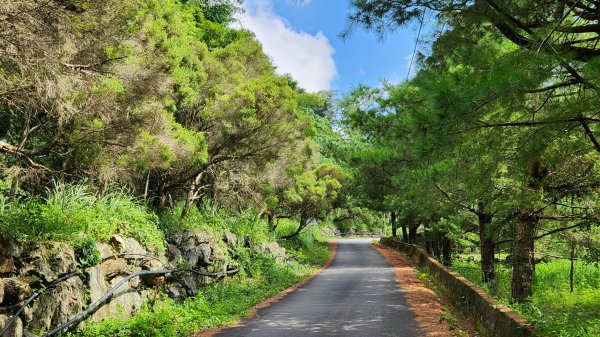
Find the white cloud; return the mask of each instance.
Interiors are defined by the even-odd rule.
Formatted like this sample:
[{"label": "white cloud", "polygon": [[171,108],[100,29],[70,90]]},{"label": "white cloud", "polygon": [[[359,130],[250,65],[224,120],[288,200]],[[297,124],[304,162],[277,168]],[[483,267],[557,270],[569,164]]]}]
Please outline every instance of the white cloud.
[{"label": "white cloud", "polygon": [[239,20],[242,27],[252,31],[263,45],[265,53],[270,56],[279,74],[290,73],[294,79],[298,81],[300,86],[308,91],[313,92],[321,90],[331,90],[332,82],[337,76],[337,71],[333,56],[335,50],[326,36],[321,31],[315,35],[295,30],[284,19],[273,12],[269,0],[253,0],[246,2],[246,13]]},{"label": "white cloud", "polygon": [[291,2],[298,6],[302,7],[307,5],[313,0],[288,0],[288,2]]}]

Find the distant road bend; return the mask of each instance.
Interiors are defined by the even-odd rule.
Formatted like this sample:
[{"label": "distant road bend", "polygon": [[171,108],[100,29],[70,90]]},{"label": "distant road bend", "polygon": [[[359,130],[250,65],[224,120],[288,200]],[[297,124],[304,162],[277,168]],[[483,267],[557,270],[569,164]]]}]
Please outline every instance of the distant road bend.
[{"label": "distant road bend", "polygon": [[222,330],[217,336],[288,337],[303,336],[391,336],[416,337],[420,335],[414,316],[396,283],[394,268],[387,264],[383,256],[369,246],[372,239],[337,240],[337,254],[330,266],[308,283],[276,303],[259,311],[256,317],[244,320],[241,326]]}]

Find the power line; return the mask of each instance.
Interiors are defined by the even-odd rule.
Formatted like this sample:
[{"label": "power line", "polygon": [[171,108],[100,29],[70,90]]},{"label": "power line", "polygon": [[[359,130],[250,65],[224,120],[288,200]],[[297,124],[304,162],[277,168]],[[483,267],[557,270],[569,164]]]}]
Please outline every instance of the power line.
[{"label": "power line", "polygon": [[422,16],[420,18],[420,24],[417,37],[411,58],[408,71],[407,74],[406,80],[408,80],[409,79],[416,52],[420,38],[420,36],[424,22],[424,19],[427,8],[423,12]]}]

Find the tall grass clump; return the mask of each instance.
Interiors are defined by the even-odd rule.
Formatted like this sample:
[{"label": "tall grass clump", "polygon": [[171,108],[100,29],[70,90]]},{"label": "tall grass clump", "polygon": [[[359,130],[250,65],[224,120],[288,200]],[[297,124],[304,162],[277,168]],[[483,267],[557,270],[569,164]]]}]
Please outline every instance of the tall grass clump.
[{"label": "tall grass clump", "polygon": [[76,243],[86,238],[91,238],[99,242],[107,241],[113,234],[120,234],[127,237],[132,237],[148,248],[161,251],[165,249],[163,241],[163,235],[158,226],[157,217],[136,200],[121,189],[113,189],[101,196],[93,192],[87,186],[56,183],[53,188],[47,190],[45,196],[32,198],[22,201],[0,201],[0,231],[4,237],[29,240],[61,240]]}]

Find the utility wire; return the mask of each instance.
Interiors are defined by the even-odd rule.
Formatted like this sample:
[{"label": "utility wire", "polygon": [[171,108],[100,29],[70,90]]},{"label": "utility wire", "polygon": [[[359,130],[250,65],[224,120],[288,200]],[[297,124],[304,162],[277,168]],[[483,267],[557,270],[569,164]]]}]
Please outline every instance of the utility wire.
[{"label": "utility wire", "polygon": [[420,24],[418,32],[417,37],[411,58],[408,71],[407,74],[406,80],[408,81],[412,68],[415,56],[418,46],[422,29],[424,23],[424,19],[427,9],[425,8],[421,17],[420,18]]}]

